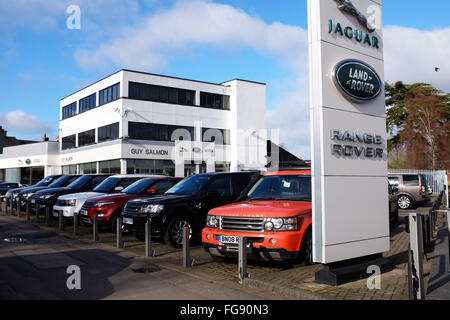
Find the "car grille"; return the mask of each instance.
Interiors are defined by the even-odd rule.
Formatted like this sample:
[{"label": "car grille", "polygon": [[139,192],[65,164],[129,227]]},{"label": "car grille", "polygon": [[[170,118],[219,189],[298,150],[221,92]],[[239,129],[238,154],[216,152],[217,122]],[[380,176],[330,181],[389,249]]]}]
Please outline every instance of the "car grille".
[{"label": "car grille", "polygon": [[57,200],[55,205],[58,206],[67,206],[67,201],[65,200],[58,200],[60,199]]},{"label": "car grille", "polygon": [[144,205],[143,204],[139,202],[134,202],[132,201],[127,203],[124,209],[125,212],[138,213],[140,208]]},{"label": "car grille", "polygon": [[82,209],[87,210],[94,207],[94,205],[96,202],[85,201],[82,207]]},{"label": "car grille", "polygon": [[221,217],[220,222],[220,230],[231,231],[237,231],[258,232],[264,232],[264,218],[237,217]]}]

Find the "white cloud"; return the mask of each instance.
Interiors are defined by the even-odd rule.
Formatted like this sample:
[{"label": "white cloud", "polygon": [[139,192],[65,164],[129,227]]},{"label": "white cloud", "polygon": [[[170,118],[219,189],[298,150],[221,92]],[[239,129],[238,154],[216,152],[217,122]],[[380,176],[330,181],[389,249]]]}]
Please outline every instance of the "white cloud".
[{"label": "white cloud", "polygon": [[[395,26],[387,26],[384,30],[385,64],[386,81],[393,82],[401,80],[407,83],[424,82],[432,84],[442,91],[450,92],[450,27],[428,31],[411,28]],[[436,66],[442,69],[438,72],[434,71]]]},{"label": "white cloud", "polygon": [[47,122],[43,121],[39,119],[35,116],[27,113],[20,109],[8,112],[5,114],[0,113],[0,124],[5,130],[10,131],[17,133],[24,134],[35,134],[52,133],[55,131],[55,127],[51,124]]}]

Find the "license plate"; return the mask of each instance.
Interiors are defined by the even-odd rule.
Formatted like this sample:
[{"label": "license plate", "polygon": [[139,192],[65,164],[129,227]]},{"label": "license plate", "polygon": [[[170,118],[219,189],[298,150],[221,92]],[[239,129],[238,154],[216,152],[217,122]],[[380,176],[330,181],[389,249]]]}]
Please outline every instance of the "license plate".
[{"label": "license plate", "polygon": [[34,200],[33,198],[31,201],[32,204],[35,204],[36,202],[35,198]]},{"label": "license plate", "polygon": [[123,218],[123,220],[122,220],[124,224],[128,224],[132,225],[133,223],[133,219],[131,218]]},{"label": "license plate", "polygon": [[80,210],[80,214],[83,215],[88,215],[88,214],[87,210]]},{"label": "license plate", "polygon": [[235,236],[219,236],[219,243],[230,244],[238,244],[239,241],[239,237]]}]

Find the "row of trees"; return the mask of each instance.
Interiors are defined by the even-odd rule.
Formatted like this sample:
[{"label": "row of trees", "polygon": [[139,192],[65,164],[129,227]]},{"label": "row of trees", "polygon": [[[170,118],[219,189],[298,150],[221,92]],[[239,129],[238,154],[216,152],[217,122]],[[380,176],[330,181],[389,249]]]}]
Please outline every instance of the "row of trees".
[{"label": "row of trees", "polygon": [[425,83],[405,84],[401,81],[394,84],[385,83],[386,97],[389,164],[390,168],[430,169],[434,170],[450,168],[450,149],[448,145],[450,129],[450,94],[446,94],[430,85]]}]

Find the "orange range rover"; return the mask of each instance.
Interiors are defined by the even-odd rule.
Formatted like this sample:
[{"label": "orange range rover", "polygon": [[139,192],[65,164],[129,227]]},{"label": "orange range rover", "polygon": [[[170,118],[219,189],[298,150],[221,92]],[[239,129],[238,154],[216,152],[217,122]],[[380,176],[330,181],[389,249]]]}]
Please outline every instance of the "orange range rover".
[{"label": "orange range rover", "polygon": [[226,258],[237,255],[239,237],[246,236],[249,244],[247,248],[249,255],[266,260],[280,260],[287,261],[301,259],[307,264],[312,264],[312,241],[311,176],[311,170],[298,170],[296,171],[280,171],[265,174],[251,189],[241,202],[223,206],[210,210],[207,217],[206,227],[202,231],[202,240],[204,248],[214,258]]}]

